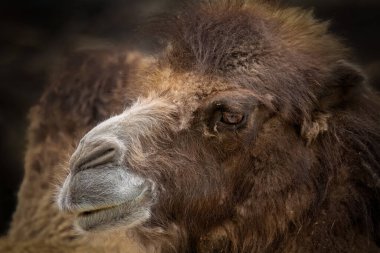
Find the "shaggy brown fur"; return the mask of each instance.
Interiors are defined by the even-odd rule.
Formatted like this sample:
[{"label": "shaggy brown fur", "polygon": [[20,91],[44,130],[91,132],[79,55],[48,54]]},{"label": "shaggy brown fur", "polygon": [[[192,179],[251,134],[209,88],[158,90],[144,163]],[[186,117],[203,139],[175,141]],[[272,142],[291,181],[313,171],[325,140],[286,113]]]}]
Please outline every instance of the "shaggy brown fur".
[{"label": "shaggy brown fur", "polygon": [[120,112],[125,105],[125,100],[123,92],[130,77],[142,63],[138,54],[105,49],[106,50],[84,50],[68,54],[51,76],[50,84],[45,91],[37,105],[32,108],[29,115],[30,123],[28,131],[28,144],[25,162],[25,176],[18,197],[18,205],[7,237],[0,241],[0,252],[99,252],[118,252],[118,247],[134,249],[134,245],[125,240],[115,240],[117,235],[98,236],[95,241],[91,236],[79,237],[72,227],[72,217],[59,213],[54,202],[58,180],[66,170],[66,162],[79,137],[97,123],[113,114]]},{"label": "shaggy brown fur", "polygon": [[[80,136],[98,121],[122,111],[125,104],[152,91],[163,95],[185,93],[180,99],[186,99],[186,93],[196,101],[185,100],[183,109],[191,112],[190,120],[183,131],[173,136],[170,145],[161,148],[146,167],[136,165],[133,170],[155,181],[166,190],[152,210],[152,218],[147,224],[134,230],[135,240],[145,246],[144,251],[171,252],[380,252],[380,106],[378,96],[370,91],[360,70],[349,62],[348,50],[333,36],[327,33],[327,24],[318,22],[309,13],[295,8],[281,9],[261,3],[216,5],[202,4],[161,20],[161,33],[168,44],[167,49],[128,86],[125,73],[130,68],[123,57],[100,56],[101,62],[91,62],[91,58],[79,64],[81,79],[88,73],[88,79],[76,82],[74,69],[55,77],[38,105],[32,111],[25,180],[19,194],[19,203],[9,236],[13,240],[31,240],[31,249],[54,247],[68,243],[69,247],[82,247],[89,239],[89,235],[79,236],[71,231],[72,216],[58,213],[52,201],[53,190],[50,183],[60,169],[59,163],[65,159]],[[255,119],[240,129],[215,128],[213,119],[203,105],[221,98],[243,109]],[[120,239],[104,242],[103,248],[95,243],[89,245],[102,250],[110,246],[121,249],[128,246]],[[175,168],[187,168],[181,173],[174,173]],[[202,134],[205,128],[210,135],[206,138]],[[213,123],[205,126],[204,121]]]}]

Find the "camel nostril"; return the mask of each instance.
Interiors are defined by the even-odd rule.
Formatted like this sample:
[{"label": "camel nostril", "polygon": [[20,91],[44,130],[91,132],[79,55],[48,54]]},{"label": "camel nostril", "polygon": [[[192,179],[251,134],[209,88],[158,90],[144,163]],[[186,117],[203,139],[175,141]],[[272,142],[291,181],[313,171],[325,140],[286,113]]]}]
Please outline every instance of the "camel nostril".
[{"label": "camel nostril", "polygon": [[115,162],[117,159],[116,160],[117,153],[118,153],[116,148],[110,145],[102,145],[94,148],[88,147],[90,148],[85,148],[89,151],[84,151],[81,156],[78,160],[75,167],[79,170],[82,170],[95,167],[97,166]]}]

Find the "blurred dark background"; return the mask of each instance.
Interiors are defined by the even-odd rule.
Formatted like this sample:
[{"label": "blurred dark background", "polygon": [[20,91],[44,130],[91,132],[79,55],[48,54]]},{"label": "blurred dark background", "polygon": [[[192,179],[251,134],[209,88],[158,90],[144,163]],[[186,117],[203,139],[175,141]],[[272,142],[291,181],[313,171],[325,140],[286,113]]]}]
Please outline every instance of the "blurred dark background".
[{"label": "blurred dark background", "polygon": [[[38,99],[46,82],[47,76],[56,59],[66,50],[90,44],[105,44],[120,45],[132,43],[144,50],[151,50],[151,39],[148,35],[135,37],[139,24],[143,23],[149,17],[164,11],[174,11],[181,1],[167,0],[70,0],[63,1],[41,0],[19,0],[7,1],[1,0],[0,5],[0,235],[6,232],[17,201],[17,192],[23,176],[23,158],[25,150],[25,133],[27,125],[26,117],[28,110]],[[345,39],[346,43],[354,49],[356,60],[370,76],[370,80],[375,86],[380,74],[380,0],[292,0],[283,2],[288,5],[296,5],[314,9],[317,17],[331,20],[331,30]]]}]

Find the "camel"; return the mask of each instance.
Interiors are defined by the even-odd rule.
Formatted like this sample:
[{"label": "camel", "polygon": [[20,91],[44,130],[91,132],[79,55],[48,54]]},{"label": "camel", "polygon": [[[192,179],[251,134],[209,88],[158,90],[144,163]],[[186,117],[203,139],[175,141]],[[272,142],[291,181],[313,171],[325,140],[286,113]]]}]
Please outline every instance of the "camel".
[{"label": "camel", "polygon": [[[1,247],[11,252],[218,252],[380,252],[380,104],[379,96],[367,85],[366,78],[358,66],[352,63],[349,49],[336,37],[328,32],[328,23],[317,21],[311,13],[297,8],[283,8],[258,1],[216,4],[212,2],[191,5],[175,14],[159,18],[154,28],[165,44],[163,51],[154,57],[128,52],[89,52],[76,54],[57,71],[37,106],[31,110],[25,177],[19,195],[19,202],[8,237],[0,242]],[[55,178],[63,178],[57,191],[51,182]]]}]

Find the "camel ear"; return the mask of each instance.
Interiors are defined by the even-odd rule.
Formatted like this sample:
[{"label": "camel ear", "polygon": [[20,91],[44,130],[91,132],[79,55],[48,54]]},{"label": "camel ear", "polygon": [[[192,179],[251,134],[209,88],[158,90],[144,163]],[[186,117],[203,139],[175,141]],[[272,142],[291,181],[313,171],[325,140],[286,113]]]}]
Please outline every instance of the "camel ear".
[{"label": "camel ear", "polygon": [[336,67],[332,70],[330,78],[327,82],[326,88],[319,97],[319,105],[321,111],[329,111],[334,108],[343,106],[355,99],[359,92],[362,87],[361,85],[365,80],[365,76],[358,67],[346,61],[342,60],[337,63]]},{"label": "camel ear", "polygon": [[365,77],[357,66],[354,65],[345,61],[339,61],[334,69],[332,70],[330,79],[328,81],[325,89],[319,97],[319,107],[314,111],[309,120],[304,120],[301,129],[301,134],[307,145],[310,145],[319,135],[328,130],[328,121],[332,114],[331,115],[332,110],[343,107],[349,103],[354,101],[355,97],[359,95],[360,89],[362,88],[361,84],[365,81]]}]

